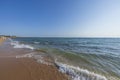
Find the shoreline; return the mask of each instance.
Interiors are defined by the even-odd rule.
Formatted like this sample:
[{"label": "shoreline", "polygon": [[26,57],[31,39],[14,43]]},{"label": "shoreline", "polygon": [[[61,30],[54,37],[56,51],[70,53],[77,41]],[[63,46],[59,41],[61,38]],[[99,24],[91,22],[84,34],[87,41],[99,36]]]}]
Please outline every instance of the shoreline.
[{"label": "shoreline", "polygon": [[[26,49],[17,49],[11,48],[13,47],[9,45],[5,42],[2,42],[6,40],[7,39],[1,40],[0,38],[0,42],[3,44],[1,45],[0,46],[0,79],[3,80],[69,80],[67,75],[60,72],[58,70],[54,65],[48,65],[36,62],[36,60],[32,58],[27,57],[17,58],[15,57],[19,55],[24,55],[30,52],[32,52]],[[6,49],[7,47],[7,51]]]},{"label": "shoreline", "polygon": [[[87,58],[81,58],[82,55],[83,56],[90,56],[88,55],[84,54],[81,54],[81,56],[78,56],[74,54],[70,54],[69,52],[63,51],[59,49],[49,48],[44,47],[46,48],[37,47],[38,45],[42,46],[39,44],[39,40],[38,42],[33,40],[33,42],[31,42],[28,40],[24,42],[24,38],[23,41],[23,42],[16,39],[9,39],[5,41],[5,44],[1,47],[3,47],[0,51],[0,52],[5,53],[8,53],[9,51],[9,54],[6,54],[0,55],[0,58],[9,58],[13,57],[17,59],[21,62],[21,60],[26,63],[25,61],[29,62],[30,61],[28,60],[33,61],[38,64],[44,64],[42,65],[52,66],[56,69],[57,75],[61,76],[57,73],[63,74],[61,75],[65,78],[60,80],[97,80],[119,80],[119,75],[117,79],[117,76],[116,76],[104,73],[103,73],[96,68],[96,69],[89,66],[85,66],[81,64],[81,63],[90,64],[88,62],[84,62],[84,60],[87,61]],[[72,60],[76,60],[75,62],[73,61],[72,63]],[[80,66],[78,66],[78,64],[79,62],[80,64]],[[94,57],[93,55],[89,55],[91,56]],[[45,68],[42,69],[46,69],[46,66]],[[35,68],[34,72],[36,70]],[[46,46],[48,46],[47,44]],[[49,74],[51,74],[50,72]],[[5,49],[7,50],[4,50]],[[3,49],[3,52],[2,51]],[[8,56],[5,56],[6,55]],[[49,72],[49,69],[48,70]]]},{"label": "shoreline", "polygon": [[[29,45],[30,44],[20,43],[19,40],[14,40],[16,41],[12,40],[9,41],[11,41],[11,45],[15,48],[18,49],[16,48],[23,49],[29,49],[33,51],[33,53],[29,52],[28,54],[22,55],[17,55],[16,58],[22,58],[26,57],[28,58],[32,58],[36,60],[36,62],[49,65],[50,64],[51,66],[51,64],[57,68],[57,70],[66,75],[67,75],[67,79],[69,78],[71,80],[87,80],[85,79],[91,80],[95,80],[97,78],[99,80],[107,80],[106,77],[99,74],[95,73],[92,71],[86,70],[88,69],[78,67],[71,64],[66,63],[66,61],[68,59],[69,61],[67,61],[68,62],[71,61],[69,59],[69,58],[66,58],[64,59],[65,55],[66,56],[64,52],[60,51],[60,53],[59,52],[58,50],[54,52],[54,48],[52,52],[45,50],[43,49],[38,49],[33,46]],[[68,57],[70,57],[72,59],[73,59],[72,55],[68,53],[69,54]],[[58,55],[61,54],[62,53],[63,55],[64,57],[62,57],[62,55]],[[36,52],[37,50],[38,54],[34,52]],[[55,53],[54,55],[52,54],[53,53],[51,52]],[[63,59],[65,60],[61,61]],[[42,59],[43,58],[45,59]]]}]

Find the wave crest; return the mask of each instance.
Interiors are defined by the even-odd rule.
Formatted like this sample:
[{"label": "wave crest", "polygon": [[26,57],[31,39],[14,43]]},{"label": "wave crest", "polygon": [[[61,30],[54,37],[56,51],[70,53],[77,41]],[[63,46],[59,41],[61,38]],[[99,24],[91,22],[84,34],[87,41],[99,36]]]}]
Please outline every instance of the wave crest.
[{"label": "wave crest", "polygon": [[32,46],[24,44],[21,44],[17,41],[12,41],[11,39],[11,45],[13,45],[13,48],[25,48],[33,50],[34,48]]},{"label": "wave crest", "polygon": [[55,63],[57,67],[58,67],[60,72],[68,74],[70,77],[71,75],[72,80],[106,80],[108,79],[104,76],[97,74],[93,72],[91,72],[85,69],[80,69],[82,68],[72,66],[58,62],[57,61],[56,59],[55,62]]}]

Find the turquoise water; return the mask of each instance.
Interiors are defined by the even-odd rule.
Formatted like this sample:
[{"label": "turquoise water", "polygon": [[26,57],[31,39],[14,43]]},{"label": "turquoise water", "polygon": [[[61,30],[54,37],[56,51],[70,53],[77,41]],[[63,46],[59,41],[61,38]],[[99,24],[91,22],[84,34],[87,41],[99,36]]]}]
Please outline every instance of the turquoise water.
[{"label": "turquoise water", "polygon": [[[120,39],[118,38],[15,38],[14,41],[18,41],[22,44],[25,44],[30,45],[36,49],[43,50],[48,54],[49,54],[53,57],[57,59],[58,61],[68,65],[77,66],[83,69],[90,70],[88,71],[95,72],[97,74],[99,74],[106,77],[109,80],[120,80]],[[106,80],[104,79],[81,79],[82,80]],[[76,79],[76,80],[80,80],[80,79]],[[78,76],[80,76],[79,74]]]}]

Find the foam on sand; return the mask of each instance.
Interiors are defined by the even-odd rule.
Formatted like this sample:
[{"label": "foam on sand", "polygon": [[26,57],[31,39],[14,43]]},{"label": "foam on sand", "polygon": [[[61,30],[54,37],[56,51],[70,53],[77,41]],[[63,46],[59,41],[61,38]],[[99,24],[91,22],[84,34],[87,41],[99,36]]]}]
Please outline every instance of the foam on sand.
[{"label": "foam on sand", "polygon": [[15,57],[18,58],[26,58],[26,57],[28,58],[32,58],[36,59],[38,63],[40,63],[48,65],[52,65],[52,63],[50,63],[44,60],[44,54],[43,56],[41,52],[40,54],[34,52],[32,53],[25,54],[23,55],[19,55]]},{"label": "foam on sand", "polygon": [[68,74],[70,77],[71,75],[72,80],[106,80],[108,79],[104,76],[97,74],[93,72],[91,72],[85,69],[81,69],[80,67],[76,67],[69,65],[58,62],[57,61],[56,59],[55,62],[55,63],[58,68],[60,72]]}]

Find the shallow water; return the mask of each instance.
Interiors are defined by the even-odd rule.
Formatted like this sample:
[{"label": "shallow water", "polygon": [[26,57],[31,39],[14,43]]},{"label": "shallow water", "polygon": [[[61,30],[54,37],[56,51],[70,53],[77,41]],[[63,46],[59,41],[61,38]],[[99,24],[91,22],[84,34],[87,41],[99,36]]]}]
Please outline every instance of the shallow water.
[{"label": "shallow water", "polygon": [[[107,80],[105,79],[112,80],[120,80],[120,39],[118,38],[16,38],[12,40],[12,45],[14,45],[14,48],[25,48],[41,50],[52,56],[56,61],[57,58],[57,62],[61,64],[62,63],[64,64],[62,65],[58,65],[61,70],[61,68],[60,66],[64,66],[62,68],[67,70],[70,70],[71,67],[70,66],[76,67],[76,68],[79,67],[79,70],[85,70],[89,71],[86,73],[73,70],[77,73],[76,75],[78,76],[76,76],[73,74],[72,77],[75,76],[73,79],[74,80]],[[99,74],[100,78],[96,77],[95,76],[97,75],[89,76],[93,71],[95,75],[96,74]],[[71,71],[65,71],[65,73],[67,73],[69,72],[69,74],[72,73],[70,74],[75,73],[72,70]],[[65,65],[69,66],[68,68],[66,69]],[[84,76],[84,78],[82,77],[80,76]],[[90,72],[89,74],[87,73]],[[80,75],[78,75],[79,73]],[[79,78],[77,77],[79,76]],[[15,42],[16,41],[18,42]],[[105,77],[107,78],[104,78]]]}]

